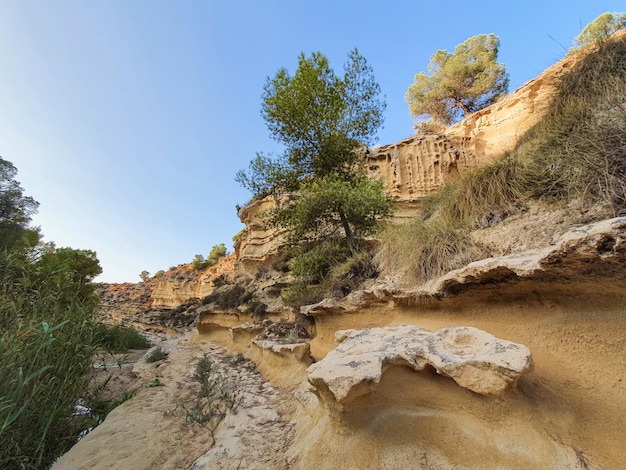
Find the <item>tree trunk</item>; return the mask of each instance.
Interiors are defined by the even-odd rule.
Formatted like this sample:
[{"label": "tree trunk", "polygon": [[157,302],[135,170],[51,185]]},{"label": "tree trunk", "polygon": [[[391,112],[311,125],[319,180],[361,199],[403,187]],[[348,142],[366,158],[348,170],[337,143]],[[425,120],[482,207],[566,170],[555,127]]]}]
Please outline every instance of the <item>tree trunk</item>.
[{"label": "tree trunk", "polygon": [[457,99],[456,101],[456,105],[462,109],[464,113],[464,117],[467,117],[471,112],[464,103]]},{"label": "tree trunk", "polygon": [[347,219],[345,215],[341,210],[339,213],[342,224],[346,237],[346,238],[351,249],[352,248],[353,242],[353,236]]}]

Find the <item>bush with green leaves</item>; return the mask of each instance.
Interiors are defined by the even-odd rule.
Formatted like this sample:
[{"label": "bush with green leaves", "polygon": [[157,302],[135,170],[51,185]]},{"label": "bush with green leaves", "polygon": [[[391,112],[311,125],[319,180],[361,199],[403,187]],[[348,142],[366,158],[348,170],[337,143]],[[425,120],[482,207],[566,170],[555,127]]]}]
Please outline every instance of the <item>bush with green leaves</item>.
[{"label": "bush with green leaves", "polygon": [[80,260],[80,250],[72,257],[67,249],[58,257],[52,249],[47,249],[45,253],[28,255],[17,252],[0,251],[0,413],[0,469],[45,468],[74,443],[80,431],[80,423],[71,419],[76,404],[86,389],[95,345],[93,334],[96,322],[95,310],[97,299],[91,286],[82,282],[86,280],[66,263],[67,259]]},{"label": "bush with green leaves", "polygon": [[99,347],[104,349],[109,352],[114,353],[124,353],[131,349],[146,349],[151,347],[150,341],[143,336],[134,328],[122,325],[110,325],[99,323],[95,326],[94,337],[95,344]]},{"label": "bush with green leaves", "polygon": [[621,29],[626,28],[626,13],[605,12],[599,16],[592,22],[586,26],[580,34],[574,40],[574,42],[578,47],[605,42],[614,33]]},{"label": "bush with green leaves", "polygon": [[346,240],[340,237],[336,237],[322,242],[303,247],[302,252],[291,260],[291,272],[295,279],[283,292],[283,299],[286,304],[297,309],[302,306],[316,303],[327,297],[342,297],[361,286],[365,280],[373,278],[378,272],[369,247],[363,243],[356,247],[347,245]]},{"label": "bush with green leaves", "polygon": [[227,250],[224,243],[213,246],[206,260],[203,255],[197,253],[192,261],[191,266],[193,270],[202,270],[215,265],[219,260],[221,258],[227,255]]}]

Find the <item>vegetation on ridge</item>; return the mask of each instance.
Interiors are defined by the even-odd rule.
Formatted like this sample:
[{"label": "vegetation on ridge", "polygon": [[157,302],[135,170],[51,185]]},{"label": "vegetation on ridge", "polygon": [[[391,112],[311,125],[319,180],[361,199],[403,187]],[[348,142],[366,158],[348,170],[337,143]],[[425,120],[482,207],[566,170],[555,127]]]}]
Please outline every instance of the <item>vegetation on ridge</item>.
[{"label": "vegetation on ridge", "polygon": [[612,34],[621,29],[626,28],[626,13],[617,13],[605,12],[599,16],[592,22],[585,27],[579,36],[574,39],[574,43],[579,47],[606,41]]},{"label": "vegetation on ridge", "polygon": [[202,270],[215,265],[219,259],[227,255],[227,250],[223,242],[221,244],[213,246],[206,260],[201,254],[196,254],[191,264],[191,268],[194,270]]},{"label": "vegetation on ridge", "polygon": [[548,114],[522,138],[516,149],[490,165],[472,170],[457,181],[447,184],[441,192],[423,201],[423,219],[401,227],[389,227],[383,237],[384,267],[390,272],[404,273],[406,282],[421,283],[485,255],[485,250],[469,237],[472,230],[496,225],[507,217],[524,209],[530,200],[552,202],[579,200],[589,204],[604,203],[617,215],[626,213],[626,60],[626,37],[602,40],[594,50],[582,52],[572,69],[561,77]]},{"label": "vegetation on ridge", "polygon": [[497,62],[497,58],[500,41],[494,34],[473,36],[456,47],[454,53],[439,49],[431,58],[428,68],[431,75],[421,72],[414,77],[414,81],[409,87],[405,96],[411,115],[416,118],[427,117],[431,120],[429,124],[423,124],[428,128],[434,125],[445,126],[457,121],[493,103],[508,90],[509,79],[503,64]]}]

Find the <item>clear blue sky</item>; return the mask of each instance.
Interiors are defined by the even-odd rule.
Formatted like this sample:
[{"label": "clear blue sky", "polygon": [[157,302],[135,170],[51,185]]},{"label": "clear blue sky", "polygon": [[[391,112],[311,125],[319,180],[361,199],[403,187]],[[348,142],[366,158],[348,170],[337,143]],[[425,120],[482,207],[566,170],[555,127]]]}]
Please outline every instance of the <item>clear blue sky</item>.
[{"label": "clear blue sky", "polygon": [[415,74],[425,69],[436,49],[451,49],[473,35],[493,32],[501,38],[500,61],[506,64],[513,90],[561,58],[583,26],[605,11],[625,11],[624,1],[443,1],[437,2],[397,1],[197,0],[38,0],[1,0],[0,9],[0,155],[18,166],[18,181],[41,205],[33,223],[41,226],[46,240],[61,246],[96,250],[104,271],[99,280],[107,282],[139,281],[138,274],[145,269],[152,273],[191,260],[197,252],[206,256],[212,246],[222,242],[231,247],[231,237],[241,229],[234,205],[245,203],[251,195],[234,183],[235,171],[245,168],[256,152],[275,149],[259,113],[264,80],[283,66],[294,72],[299,52],[323,51],[338,72],[351,48],[357,47],[371,64],[388,102],[384,129],[378,133],[380,144],[392,143],[412,134],[412,123],[403,96]]}]

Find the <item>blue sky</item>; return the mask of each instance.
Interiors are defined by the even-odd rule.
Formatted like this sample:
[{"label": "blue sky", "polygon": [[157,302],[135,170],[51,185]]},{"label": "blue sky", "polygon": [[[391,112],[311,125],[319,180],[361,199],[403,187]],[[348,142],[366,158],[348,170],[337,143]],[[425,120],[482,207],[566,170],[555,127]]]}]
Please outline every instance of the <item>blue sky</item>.
[{"label": "blue sky", "polygon": [[436,49],[451,49],[475,34],[494,33],[501,38],[499,61],[507,66],[513,90],[561,58],[581,28],[605,11],[624,11],[623,1],[543,1],[509,2],[483,1],[319,1],[107,0],[1,0],[0,9],[0,156],[16,164],[23,188],[41,204],[33,223],[41,226],[46,240],[61,246],[96,250],[104,271],[98,280],[109,282],[139,281],[138,274],[145,269],[152,273],[191,260],[197,252],[206,256],[214,244],[224,243],[231,248],[231,237],[241,229],[234,205],[243,204],[252,196],[234,181],[235,171],[245,168],[256,152],[277,150],[260,116],[261,92],[266,79],[283,66],[294,72],[300,52],[320,51],[329,57],[332,66],[339,72],[349,51],[355,47],[367,58],[387,100],[384,129],[378,134],[380,144],[392,143],[412,134],[412,123],[403,96],[416,73],[424,70]]}]

